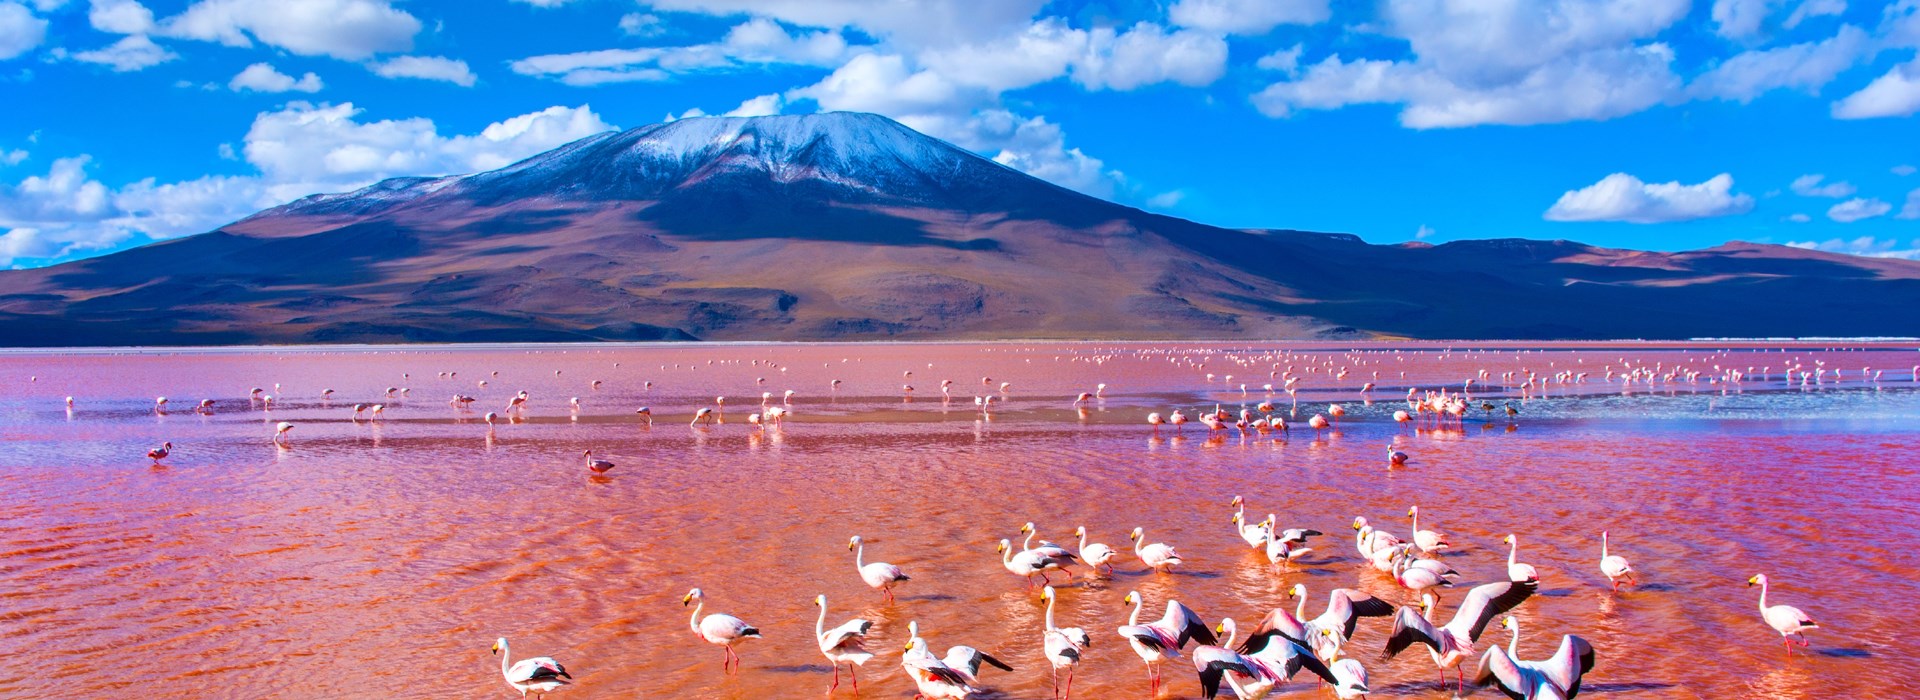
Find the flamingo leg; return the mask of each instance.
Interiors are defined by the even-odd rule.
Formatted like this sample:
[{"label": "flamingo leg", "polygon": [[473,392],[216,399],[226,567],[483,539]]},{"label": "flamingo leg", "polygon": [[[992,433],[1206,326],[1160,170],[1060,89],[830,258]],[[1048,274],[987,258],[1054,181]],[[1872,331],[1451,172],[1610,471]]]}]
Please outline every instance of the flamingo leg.
[{"label": "flamingo leg", "polygon": [[834,676],[832,684],[830,687],[830,693],[838,687],[839,681],[839,675],[840,667],[838,662],[834,662]]},{"label": "flamingo leg", "polygon": [[1071,700],[1071,689],[1075,672],[1076,671],[1070,667],[1066,688],[1064,700]]},{"label": "flamingo leg", "polygon": [[856,694],[858,693],[857,672],[855,665],[849,664],[848,669],[850,678],[852,679],[852,686]]}]

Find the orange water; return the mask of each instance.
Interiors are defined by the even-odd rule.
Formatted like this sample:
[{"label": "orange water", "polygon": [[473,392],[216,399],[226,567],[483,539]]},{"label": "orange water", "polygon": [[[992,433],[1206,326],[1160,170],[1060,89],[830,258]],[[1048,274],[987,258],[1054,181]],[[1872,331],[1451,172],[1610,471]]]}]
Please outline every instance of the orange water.
[{"label": "orange water", "polygon": [[[1599,652],[1583,696],[1629,698],[1899,697],[1920,668],[1911,602],[1920,598],[1911,544],[1920,527],[1914,347],[1739,349],[1621,345],[1473,352],[1438,346],[1278,346],[996,345],[761,345],[0,355],[0,697],[510,697],[488,645],[506,635],[516,654],[557,656],[579,683],[553,697],[798,697],[824,694],[832,674],[812,642],[815,593],[828,596],[830,627],[856,614],[876,622],[861,695],[897,699],[914,693],[897,660],[908,620],[937,648],[972,644],[1014,664],[1015,673],[987,672],[988,697],[1049,697],[1038,594],[1001,568],[994,544],[1030,520],[1063,545],[1076,525],[1122,550],[1132,526],[1178,548],[1187,565],[1165,575],[1123,558],[1116,576],[1080,574],[1059,596],[1058,621],[1095,634],[1073,691],[1083,698],[1146,696],[1144,667],[1112,630],[1125,621],[1124,593],[1140,590],[1153,616],[1167,599],[1250,624],[1305,582],[1316,615],[1334,586],[1408,599],[1355,554],[1348,522],[1358,514],[1404,536],[1410,504],[1458,547],[1445,561],[1465,574],[1439,614],[1448,617],[1467,585],[1503,578],[1505,533],[1520,534],[1520,558],[1541,570],[1542,593],[1520,607],[1522,657],[1545,658],[1565,633],[1585,636]],[[1480,369],[1548,374],[1572,367],[1591,372],[1587,382],[1486,394],[1521,411],[1438,430],[1402,428],[1388,418],[1409,386],[1455,388]],[[1147,428],[1147,412],[1252,405],[1271,380],[1282,414],[1292,405],[1274,371],[1303,375],[1290,437]],[[1600,380],[1625,359],[1702,370],[1825,363],[1845,374],[1807,388],[1754,378],[1737,388],[1705,379],[1624,386]],[[1275,574],[1232,533],[1227,502],[1238,493],[1257,515],[1324,531],[1300,572]],[[1369,667],[1376,696],[1449,697],[1424,652],[1378,659],[1390,623],[1368,619],[1347,649]],[[737,676],[721,676],[721,651],[694,638],[680,596],[698,585],[710,604],[760,627]],[[1788,660],[1744,581],[1757,572],[1774,577],[1776,601],[1800,606],[1822,623],[1809,654]],[[846,541],[863,534],[869,559],[899,564],[914,578],[890,605],[859,582]],[[1640,571],[1642,586],[1611,595],[1597,566],[1602,528]],[[797,391],[786,426],[764,431],[744,422],[766,392]],[[533,396],[524,420],[489,428],[479,418],[522,388]],[[1337,400],[1351,412],[1338,428],[1316,436],[1304,419]],[[1192,672],[1174,665],[1163,698],[1199,697]],[[725,394],[724,424],[689,428],[689,417]],[[354,402],[388,403],[383,420],[349,421]],[[593,479],[580,462],[587,447],[619,466]],[[1414,456],[1410,467],[1388,471],[1382,453],[1389,442]],[[1076,412],[1070,399],[1102,381],[1107,395]],[[165,439],[177,446],[162,468],[142,456]],[[269,442],[276,422],[296,422],[288,449]],[[971,399],[986,392],[1004,399],[983,419]],[[455,391],[479,397],[472,412],[445,403]],[[271,411],[246,397],[253,386],[277,397]],[[210,416],[190,410],[201,397],[218,400]],[[1480,647],[1507,643],[1495,626]],[[632,411],[652,407],[651,429]],[[1377,383],[1368,406],[1357,387]]]}]

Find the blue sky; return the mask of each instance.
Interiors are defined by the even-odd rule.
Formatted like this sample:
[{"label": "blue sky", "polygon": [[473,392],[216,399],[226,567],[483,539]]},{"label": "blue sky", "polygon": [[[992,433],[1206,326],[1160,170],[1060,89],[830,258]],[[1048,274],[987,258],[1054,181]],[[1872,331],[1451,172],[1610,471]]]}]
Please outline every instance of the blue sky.
[{"label": "blue sky", "polygon": [[38,266],[202,231],[305,194],[349,190],[389,176],[456,174],[495,167],[592,133],[696,115],[874,111],[1054,182],[1132,205],[1219,225],[1353,232],[1375,242],[1520,236],[1672,251],[1746,240],[1920,258],[1920,58],[1920,0],[1531,0],[1078,0],[0,0],[0,217],[0,266]]}]

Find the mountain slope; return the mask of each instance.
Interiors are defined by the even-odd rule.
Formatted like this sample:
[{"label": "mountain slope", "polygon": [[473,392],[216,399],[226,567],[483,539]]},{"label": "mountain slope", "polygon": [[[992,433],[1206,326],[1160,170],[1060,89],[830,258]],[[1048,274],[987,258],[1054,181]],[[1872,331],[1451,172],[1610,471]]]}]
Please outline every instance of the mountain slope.
[{"label": "mountain slope", "polygon": [[701,118],[596,135],[496,171],[447,178],[397,178],[351,193],[309,197],[203,234],[49,268],[0,273],[0,345],[38,345],[448,341],[683,340],[799,340],[1016,337],[1265,338],[1383,335],[1430,337],[1553,338],[1920,334],[1920,264],[1747,244],[1673,254],[1602,249],[1564,241],[1501,240],[1379,246],[1338,234],[1225,230],[1123,207],[1051,185],[871,114],[824,114],[740,119]]}]

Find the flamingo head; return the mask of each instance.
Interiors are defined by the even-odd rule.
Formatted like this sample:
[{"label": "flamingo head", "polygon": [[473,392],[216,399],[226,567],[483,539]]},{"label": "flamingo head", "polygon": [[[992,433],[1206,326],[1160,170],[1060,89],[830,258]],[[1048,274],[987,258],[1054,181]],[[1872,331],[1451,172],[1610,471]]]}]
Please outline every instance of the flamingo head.
[{"label": "flamingo head", "polygon": [[1291,599],[1303,597],[1306,595],[1306,589],[1304,584],[1299,584],[1297,583],[1288,590],[1288,598]]},{"label": "flamingo head", "polygon": [[1437,600],[1430,592],[1422,595],[1420,606],[1423,613],[1430,611],[1435,607]]},{"label": "flamingo head", "polygon": [[1144,533],[1142,527],[1136,527],[1130,532],[1130,541],[1136,541],[1142,538]]},{"label": "flamingo head", "polygon": [[1518,625],[1517,620],[1514,616],[1506,616],[1502,622],[1502,628],[1509,630],[1516,630]]},{"label": "flamingo head", "polygon": [[862,538],[857,535],[852,537],[849,542],[848,548],[850,551],[861,544],[862,544]]},{"label": "flamingo head", "polygon": [[496,642],[492,645],[491,652],[495,655],[499,654],[506,645],[506,639],[503,637],[497,639]]},{"label": "flamingo head", "polygon": [[1056,594],[1053,586],[1049,585],[1043,588],[1042,593],[1042,600],[1053,600]]},{"label": "flamingo head", "polygon": [[1367,526],[1368,522],[1365,517],[1356,517],[1353,521],[1351,527],[1357,531]]},{"label": "flamingo head", "polygon": [[1036,528],[1033,522],[1026,522],[1020,529],[1020,534],[1025,534],[1035,532]]},{"label": "flamingo head", "polygon": [[1087,535],[1086,528],[1083,526],[1078,526],[1074,534],[1077,537],[1084,537]]},{"label": "flamingo head", "polygon": [[1123,605],[1132,605],[1137,603],[1140,599],[1137,591],[1130,591],[1123,599]]},{"label": "flamingo head", "polygon": [[1418,512],[1418,506],[1412,506],[1407,513],[1408,517],[1413,517],[1417,516]]},{"label": "flamingo head", "polygon": [[1759,574],[1748,579],[1747,583],[1749,587],[1757,585],[1765,585],[1768,581],[1767,575]]},{"label": "flamingo head", "polygon": [[824,608],[826,605],[826,597],[823,595],[817,595],[815,602],[817,606]]},{"label": "flamingo head", "polygon": [[1243,496],[1235,495],[1230,503],[1230,507],[1237,507],[1243,505]]},{"label": "flamingo head", "polygon": [[1515,542],[1515,536],[1512,534],[1508,534],[1503,538],[1502,543],[1504,544],[1513,545]]},{"label": "flamingo head", "polygon": [[1004,553],[1010,549],[1010,541],[1003,539],[999,541],[996,553]]},{"label": "flamingo head", "polygon": [[683,606],[691,604],[694,600],[701,599],[703,596],[702,591],[698,588],[694,588],[687,593],[683,598]]}]

